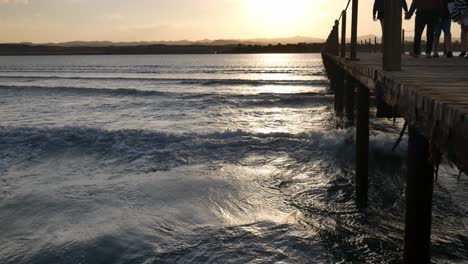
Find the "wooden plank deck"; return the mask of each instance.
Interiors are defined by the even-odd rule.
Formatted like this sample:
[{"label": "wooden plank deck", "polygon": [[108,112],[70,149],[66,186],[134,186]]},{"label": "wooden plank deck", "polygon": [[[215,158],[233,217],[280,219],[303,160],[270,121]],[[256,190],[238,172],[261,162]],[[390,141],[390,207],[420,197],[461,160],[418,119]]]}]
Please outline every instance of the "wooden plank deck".
[{"label": "wooden plank deck", "polygon": [[447,154],[453,162],[459,166],[464,172],[468,172],[468,59],[455,57],[450,59],[443,57],[435,59],[428,59],[423,56],[417,59],[407,55],[402,56],[402,71],[387,72],[382,70],[382,53],[360,53],[357,61],[352,61],[328,54],[324,55],[348,74],[368,88],[372,90],[378,89],[386,103],[397,109],[410,124],[416,127],[428,139],[432,146]]}]

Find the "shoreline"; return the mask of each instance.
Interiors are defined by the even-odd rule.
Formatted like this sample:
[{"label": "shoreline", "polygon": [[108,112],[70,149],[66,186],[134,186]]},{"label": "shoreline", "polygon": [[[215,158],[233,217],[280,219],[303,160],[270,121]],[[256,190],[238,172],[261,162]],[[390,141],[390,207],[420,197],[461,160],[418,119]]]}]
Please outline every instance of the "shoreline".
[{"label": "shoreline", "polygon": [[313,43],[309,44],[303,43],[294,44],[260,45],[243,45],[245,44],[216,46],[212,45],[164,45],[124,46],[106,46],[102,47],[86,46],[75,46],[69,47],[45,45],[13,44],[0,44],[0,56],[26,56],[73,55],[184,55],[207,54],[267,54],[290,53],[320,53],[324,44],[322,43]]}]

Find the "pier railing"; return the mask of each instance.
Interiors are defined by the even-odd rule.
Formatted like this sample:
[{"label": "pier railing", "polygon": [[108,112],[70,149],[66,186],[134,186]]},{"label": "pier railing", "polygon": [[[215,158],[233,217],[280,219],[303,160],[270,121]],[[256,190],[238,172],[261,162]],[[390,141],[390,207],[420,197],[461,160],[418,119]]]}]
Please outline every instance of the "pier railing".
[{"label": "pier railing", "polygon": [[[323,53],[346,58],[349,53],[349,60],[358,60],[358,0],[348,0],[347,4],[333,26],[332,30],[328,36],[324,46]],[[404,43],[405,37],[402,28],[402,1],[393,1],[384,1],[385,17],[384,30],[382,40],[382,44],[383,60],[382,65],[384,70],[389,71],[401,71],[401,55],[404,49]],[[352,11],[350,44],[348,53],[347,36],[347,13],[351,3]],[[372,40],[361,42],[361,47],[368,48],[368,51],[375,50],[370,47]],[[339,36],[340,25],[341,21],[341,40]],[[377,45],[377,38],[375,38],[374,45]]]}]

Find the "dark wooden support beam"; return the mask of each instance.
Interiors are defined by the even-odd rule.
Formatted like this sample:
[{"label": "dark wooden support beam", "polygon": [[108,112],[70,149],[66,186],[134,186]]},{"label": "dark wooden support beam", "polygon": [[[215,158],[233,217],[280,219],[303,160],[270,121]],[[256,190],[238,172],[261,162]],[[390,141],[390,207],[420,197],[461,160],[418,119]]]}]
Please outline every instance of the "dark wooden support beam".
[{"label": "dark wooden support beam", "polygon": [[357,39],[358,19],[358,0],[352,0],[352,14],[351,33],[351,48],[350,57],[353,61],[357,59]]},{"label": "dark wooden support beam", "polygon": [[328,74],[330,85],[330,89],[331,91],[335,91],[336,90],[337,78],[337,73],[338,67],[334,64],[330,64],[328,70]]},{"label": "dark wooden support beam", "polygon": [[348,75],[345,75],[344,99],[345,110],[346,114],[347,124],[348,125],[352,126],[354,123],[354,109],[355,89],[355,82],[356,82],[353,78]]},{"label": "dark wooden support beam", "polygon": [[430,145],[428,141],[414,126],[410,125],[409,128],[408,154],[408,170],[406,180],[406,208],[405,229],[404,252],[404,264],[410,264],[419,263],[423,264],[430,263],[430,245],[431,231],[432,209],[432,200],[434,177],[434,168],[433,163],[430,159]]},{"label": "dark wooden support beam", "polygon": [[330,51],[329,49],[330,54],[334,55],[335,56],[339,56],[340,49],[339,36],[339,21],[337,20],[335,20],[335,25],[334,25],[330,35],[330,41],[329,46],[330,44]]},{"label": "dark wooden support beam", "polygon": [[346,57],[346,40],[347,14],[346,10],[344,10],[342,11],[341,30],[341,57],[344,58]]},{"label": "dark wooden support beam", "polygon": [[368,197],[368,187],[369,141],[369,119],[370,93],[368,88],[362,85],[358,84],[357,101],[357,111],[356,134],[356,176],[355,180],[356,184],[356,206],[361,209],[367,207]]},{"label": "dark wooden support beam", "polygon": [[384,1],[385,15],[384,31],[383,42],[384,47],[383,50],[383,70],[388,71],[401,71],[401,41],[402,19],[402,1]]},{"label": "dark wooden support beam", "polygon": [[345,73],[343,69],[338,69],[336,77],[335,90],[335,100],[334,98],[335,104],[335,110],[337,114],[341,115],[343,112],[344,105],[343,107],[344,98],[343,100],[345,85]]}]

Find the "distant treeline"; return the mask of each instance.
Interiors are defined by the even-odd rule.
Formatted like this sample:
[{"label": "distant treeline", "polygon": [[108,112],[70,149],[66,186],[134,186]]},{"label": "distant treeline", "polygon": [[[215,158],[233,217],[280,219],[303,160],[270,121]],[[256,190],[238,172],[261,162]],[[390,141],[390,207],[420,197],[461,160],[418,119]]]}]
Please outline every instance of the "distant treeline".
[{"label": "distant treeline", "polygon": [[307,44],[303,42],[298,44],[290,44],[284,45],[280,44],[274,45],[225,45],[221,46],[201,45],[166,45],[160,44],[154,45],[132,46],[118,46],[96,47],[91,46],[69,47],[46,45],[12,44],[0,44],[0,55],[90,55],[107,55],[130,54],[215,54],[250,53],[316,53],[321,51],[323,44],[321,43]]}]

